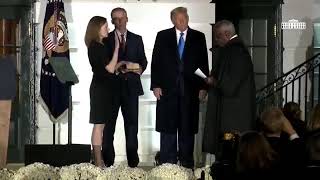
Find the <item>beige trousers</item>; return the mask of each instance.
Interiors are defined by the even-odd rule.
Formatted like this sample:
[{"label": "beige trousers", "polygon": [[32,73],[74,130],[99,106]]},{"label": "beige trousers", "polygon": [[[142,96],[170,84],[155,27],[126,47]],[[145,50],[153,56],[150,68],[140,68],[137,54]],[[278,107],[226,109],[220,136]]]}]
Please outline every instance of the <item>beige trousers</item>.
[{"label": "beige trousers", "polygon": [[11,100],[0,100],[0,169],[5,167],[6,166],[7,156],[8,143],[9,133],[10,120],[11,108]]}]

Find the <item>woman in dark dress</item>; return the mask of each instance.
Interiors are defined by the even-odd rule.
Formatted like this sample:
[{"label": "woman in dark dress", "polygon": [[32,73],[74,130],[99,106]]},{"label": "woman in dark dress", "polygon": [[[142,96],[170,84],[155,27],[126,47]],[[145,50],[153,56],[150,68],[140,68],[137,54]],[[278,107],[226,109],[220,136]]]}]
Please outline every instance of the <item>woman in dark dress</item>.
[{"label": "woman in dark dress", "polygon": [[105,124],[114,117],[114,113],[112,103],[112,99],[113,89],[112,91],[114,71],[116,67],[118,56],[119,43],[117,38],[115,38],[115,48],[112,59],[108,59],[108,53],[107,49],[102,40],[108,36],[108,32],[109,30],[106,18],[98,16],[93,16],[90,20],[88,24],[85,36],[85,43],[88,48],[88,56],[91,67],[92,67],[93,75],[92,81],[90,87],[90,123],[94,124],[91,140],[92,145],[94,153],[94,159],[95,165],[100,167],[104,167],[101,150],[103,131]]},{"label": "woman in dark dress", "polygon": [[7,154],[8,145],[9,131],[10,122],[11,106],[12,100],[14,99],[16,91],[16,67],[15,65],[13,56],[9,55],[3,55],[1,51],[0,58],[0,112],[0,169],[4,168],[6,166]]}]

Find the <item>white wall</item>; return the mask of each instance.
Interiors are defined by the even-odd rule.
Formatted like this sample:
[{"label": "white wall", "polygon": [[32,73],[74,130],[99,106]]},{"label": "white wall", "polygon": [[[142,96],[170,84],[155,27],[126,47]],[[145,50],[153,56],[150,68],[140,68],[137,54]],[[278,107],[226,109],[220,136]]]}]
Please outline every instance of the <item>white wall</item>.
[{"label": "white wall", "polygon": [[[123,7],[127,10],[129,19],[128,25],[128,29],[133,32],[142,35],[145,47],[146,55],[149,63],[146,72],[141,76],[145,95],[140,98],[139,111],[139,155],[142,162],[152,162],[154,153],[159,149],[159,134],[154,130],[155,126],[155,100],[150,89],[150,68],[151,56],[156,34],[160,30],[172,27],[169,15],[171,10],[178,6],[183,6],[187,7],[190,18],[190,27],[201,31],[206,34],[207,45],[208,49],[211,47],[211,27],[210,23],[214,23],[215,8],[214,4],[209,4],[210,0],[145,0],[79,0],[65,1],[65,8],[69,31],[70,41],[70,57],[72,65],[79,77],[80,83],[74,86],[72,90],[73,98],[73,143],[90,144],[92,125],[89,124],[89,87],[92,75],[91,68],[87,56],[87,50],[83,40],[87,24],[90,18],[95,15],[107,17],[111,31],[113,27],[110,22],[110,13],[112,9],[119,6]],[[37,141],[39,144],[52,143],[52,125],[47,115],[39,103],[38,105],[38,116],[39,128],[37,132]],[[116,161],[120,161],[125,159],[125,140],[123,124],[121,113],[119,113],[116,130],[115,137]],[[36,22],[40,23],[37,34],[38,46],[40,50],[37,55],[38,67],[40,71],[42,52],[41,42],[43,22],[46,4],[46,0],[36,3]],[[67,126],[65,117],[58,134],[57,128],[57,141],[63,144],[67,142]],[[210,59],[211,64],[211,53],[208,51]]]},{"label": "white wall", "polygon": [[[283,69],[284,73],[289,71],[311,57],[312,57],[313,53],[314,26],[316,22],[320,23],[320,0],[303,0],[305,1],[297,0],[284,0],[283,10],[282,15],[282,19],[284,23],[291,19],[295,19],[301,22],[306,22],[306,29],[302,30],[283,30],[283,44],[285,49],[283,55]],[[298,95],[297,91],[298,83],[295,83],[295,92],[294,101],[297,102],[298,100]],[[305,96],[301,97],[301,108],[304,112],[305,102],[304,104]],[[288,87],[288,97],[291,102],[291,93],[292,87]],[[307,77],[308,85],[307,91],[310,95],[310,81]],[[304,88],[306,79],[302,77],[302,84]],[[300,93],[304,94],[305,90],[306,89],[302,88]]]},{"label": "white wall", "polygon": [[283,29],[283,43],[285,50],[283,55],[284,65],[284,73],[306,60],[306,54],[307,48],[311,45],[312,41],[313,31],[313,20],[317,17],[314,17],[314,7],[315,1],[320,1],[320,0],[304,0],[303,2],[300,0],[285,0],[284,2],[282,16],[282,21],[286,22],[291,19],[295,19],[306,23],[307,27],[305,30],[290,30]]}]

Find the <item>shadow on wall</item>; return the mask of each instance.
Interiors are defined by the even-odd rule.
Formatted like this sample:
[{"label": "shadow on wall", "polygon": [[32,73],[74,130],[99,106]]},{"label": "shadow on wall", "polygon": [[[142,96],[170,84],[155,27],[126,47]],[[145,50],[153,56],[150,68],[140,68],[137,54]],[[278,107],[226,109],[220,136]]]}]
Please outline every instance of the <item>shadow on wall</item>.
[{"label": "shadow on wall", "polygon": [[[320,66],[317,66],[312,73],[310,73],[308,77],[310,82],[312,81],[312,78],[314,78],[314,81],[311,85],[309,94],[312,94],[308,96],[309,98],[309,100],[308,107],[310,113],[311,111],[316,104],[319,103],[319,99],[320,91],[319,87],[320,83],[319,78],[319,73],[314,73],[316,72],[320,72]],[[320,17],[318,17],[313,20],[311,24],[312,25],[313,33],[313,39],[311,44],[308,49],[306,53],[306,57],[309,58],[320,52],[318,48],[320,47]],[[318,0],[317,1],[320,5],[320,1]],[[314,92],[310,91],[313,90]]]},{"label": "shadow on wall", "polygon": [[[312,20],[308,17],[304,17],[300,22],[305,22],[306,24],[306,29],[302,30],[291,30],[294,31],[301,31],[300,36],[300,37],[297,49],[295,50],[294,61],[294,66],[296,66],[302,63],[306,60],[312,57],[313,53],[312,51],[313,47],[312,41],[312,37],[310,37],[313,31],[313,24]],[[305,56],[302,54],[301,53],[300,48],[306,48],[306,52]],[[302,57],[303,59],[300,58]]]},{"label": "shadow on wall", "polygon": [[312,3],[316,4],[320,4],[320,1],[318,0],[314,0],[314,2]]},{"label": "shadow on wall", "polygon": [[[315,51],[314,47],[317,46],[317,41],[315,41],[316,39],[320,40],[320,28],[319,31],[318,36],[314,25],[316,22],[320,23],[320,18],[313,19],[313,20],[308,17],[304,17],[301,21],[306,23],[306,29],[301,31],[298,47],[295,52],[294,59],[294,65],[295,67],[308,60],[314,56],[317,52]],[[303,113],[306,117],[302,118],[305,120],[308,120],[310,112],[315,104],[314,101],[318,94],[318,90],[314,88],[318,86],[319,82],[318,80],[314,80],[313,84],[312,82],[313,78],[316,79],[314,75],[315,75],[314,71],[319,71],[319,68],[314,68],[316,69],[310,71],[304,78],[303,76],[301,83],[302,87],[300,96],[301,100],[300,106],[303,111]],[[301,48],[306,48],[304,54],[302,54]],[[307,85],[307,89],[304,89],[305,85]],[[305,104],[305,98],[307,98],[307,102]],[[295,97],[295,102],[296,101],[298,97]],[[305,82],[306,80],[307,78],[307,82]]]},{"label": "shadow on wall", "polygon": [[[300,65],[313,56],[313,38],[312,34],[313,30],[313,25],[312,21],[309,17],[305,17],[302,19],[298,21],[301,22],[305,22],[306,24],[306,29],[291,29],[287,31],[293,31],[291,35],[296,36],[294,35],[299,36],[297,39],[298,42],[293,44],[295,44],[295,48],[292,61],[293,65],[292,68],[287,70],[287,72]],[[295,80],[292,85],[291,83],[288,87],[288,91],[287,92],[291,94],[289,95],[288,96],[288,101],[291,101],[299,103],[301,108],[303,112],[302,113],[303,115],[307,115],[307,113],[310,107],[311,103],[310,98],[309,100],[310,95],[311,83],[310,79],[309,74],[307,75],[303,74],[301,80],[301,86],[299,90],[297,90],[298,86],[298,80]],[[301,75],[301,73],[305,68],[303,67],[297,71],[292,72],[291,74],[296,75]],[[307,117],[303,116],[303,120],[307,119]],[[307,89],[305,89],[305,85],[307,85]],[[292,95],[291,92],[295,92]],[[293,90],[291,89],[294,88]]]}]

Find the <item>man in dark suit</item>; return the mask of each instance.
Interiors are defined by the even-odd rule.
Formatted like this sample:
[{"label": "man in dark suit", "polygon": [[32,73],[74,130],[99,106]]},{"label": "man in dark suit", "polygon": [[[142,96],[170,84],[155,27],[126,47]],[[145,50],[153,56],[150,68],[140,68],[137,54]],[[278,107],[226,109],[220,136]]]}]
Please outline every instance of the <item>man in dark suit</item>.
[{"label": "man in dark suit", "polygon": [[138,130],[138,96],[143,95],[143,91],[141,83],[140,76],[146,68],[147,64],[142,37],[127,30],[126,26],[128,19],[126,10],[122,8],[114,8],[111,13],[112,22],[115,26],[115,30],[109,34],[106,44],[109,52],[113,52],[114,46],[114,38],[119,38],[120,45],[118,59],[120,63],[125,61],[129,68],[128,64],[135,65],[133,71],[126,69],[122,70],[116,78],[115,83],[110,86],[115,86],[115,98],[114,102],[115,110],[115,116],[110,123],[105,125],[103,139],[103,153],[105,164],[109,166],[113,165],[115,157],[115,153],[113,144],[116,121],[120,106],[123,115],[126,140],[126,149],[128,164],[131,167],[135,167],[139,164],[139,159],[137,151],[138,149],[138,140],[137,136]]},{"label": "man in dark suit", "polygon": [[216,23],[214,27],[214,31],[216,43],[220,46],[218,58],[216,64],[207,81],[209,85],[207,111],[203,141],[203,151],[209,153],[217,155],[221,140],[219,138],[222,133],[227,132],[241,132],[253,129],[255,124],[255,115],[256,111],[255,100],[255,84],[254,79],[253,66],[250,55],[244,44],[236,34],[234,26],[230,21],[224,20]]},{"label": "man in dark suit", "polygon": [[206,85],[203,79],[195,75],[195,70],[200,69],[204,74],[208,75],[208,59],[205,35],[198,31],[191,29],[188,25],[189,18],[187,13],[187,9],[183,7],[179,7],[171,10],[171,20],[175,27],[158,32],[154,46],[151,67],[151,89],[157,99],[156,116],[156,131],[160,132],[160,163],[177,163],[178,159],[181,165],[191,169],[194,165],[193,155],[194,143],[194,136],[198,131],[199,109],[199,98],[203,99],[206,94]]}]

